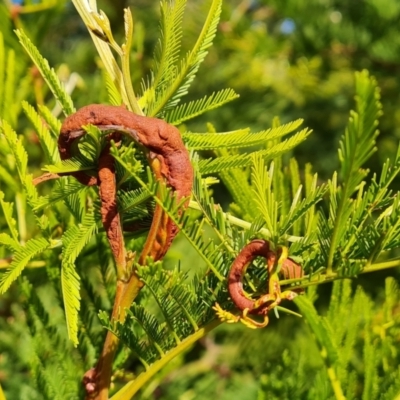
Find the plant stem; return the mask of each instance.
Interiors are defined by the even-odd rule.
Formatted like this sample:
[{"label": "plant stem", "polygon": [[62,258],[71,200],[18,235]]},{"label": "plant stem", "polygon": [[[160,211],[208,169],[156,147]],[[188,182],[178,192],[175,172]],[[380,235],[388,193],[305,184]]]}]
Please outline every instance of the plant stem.
[{"label": "plant stem", "polygon": [[[137,275],[135,270],[131,270],[129,264],[123,236],[120,217],[117,205],[115,177],[115,166],[114,159],[109,152],[110,148],[109,141],[99,157],[98,173],[99,179],[99,193],[101,201],[101,211],[102,221],[113,255],[116,265],[118,279],[114,303],[111,320],[124,323],[126,315],[126,309],[130,307],[132,303],[144,285]],[[108,400],[108,392],[111,380],[113,362],[116,350],[118,346],[118,338],[111,332],[107,332],[106,338],[103,347],[94,375],[95,389],[93,393],[88,392],[87,399]],[[93,374],[90,370],[86,377]]]},{"label": "plant stem", "polygon": [[[335,253],[336,248],[336,244],[338,239],[339,228],[342,216],[342,212],[344,207],[345,201],[348,199],[344,196],[347,195],[346,188],[348,186],[344,185],[343,193],[341,198],[339,204],[336,215],[334,228],[332,234],[329,251],[327,263],[327,275],[333,275],[333,261]],[[331,193],[331,196],[335,195]]]},{"label": "plant stem", "polygon": [[[315,274],[316,279],[312,280],[312,276],[306,275],[301,278],[281,280],[279,282],[281,286],[288,285],[301,282],[298,288],[303,288],[324,283],[331,282],[335,280],[351,278],[351,277],[342,276],[336,273],[332,273],[330,274]],[[363,269],[360,274],[374,272],[391,268],[400,267],[400,260],[393,260],[380,263],[373,264]]]},{"label": "plant stem", "polygon": [[26,218],[25,207],[25,202],[20,193],[16,195],[15,199],[16,207],[18,218],[18,230],[20,238],[20,244],[25,244],[25,243],[27,239]]},{"label": "plant stem", "polygon": [[338,400],[346,400],[346,399],[343,393],[340,382],[337,378],[336,373],[333,367],[332,366],[327,368],[328,377],[329,377],[335,397]]},{"label": "plant stem", "polygon": [[[107,333],[102,352],[96,367],[96,386],[98,390],[94,393],[87,395],[86,400],[108,400],[108,393],[111,380],[113,360],[118,346],[119,339],[110,331]],[[111,318],[112,321],[124,322],[126,317],[126,311],[131,305],[139,293],[144,284],[139,278],[134,270],[128,282],[123,282],[122,280],[118,280],[115,300]]]},{"label": "plant stem", "polygon": [[126,43],[122,45],[121,50],[121,58],[122,76],[125,88],[129,102],[129,104],[133,112],[139,115],[144,115],[144,114],[138,103],[133,89],[133,85],[131,80],[130,67],[130,51],[132,46],[133,26],[133,22],[132,15],[129,8],[125,8],[124,13],[125,27]]},{"label": "plant stem", "polygon": [[0,384],[0,400],[6,400],[6,398],[1,386]]},{"label": "plant stem", "polygon": [[[42,268],[46,266],[46,261],[42,261],[38,260],[39,261],[32,261],[27,264],[25,268]],[[12,261],[13,261],[12,257],[10,257],[8,258],[0,259],[0,269],[8,269]]]},{"label": "plant stem", "polygon": [[[116,86],[121,90],[121,94],[124,104],[129,104],[129,99],[124,86],[122,83],[123,81],[122,73],[108,44],[94,34],[92,30],[98,27],[97,21],[93,18],[92,13],[98,14],[97,10],[97,6],[95,1],[90,2],[90,6],[86,0],[72,0],[75,7],[89,31],[101,59],[107,72]],[[94,9],[90,8],[94,6]]]},{"label": "plant stem", "polygon": [[[251,228],[251,223],[236,217],[232,216],[228,213],[223,213],[224,218],[225,218],[231,223],[242,228],[247,230]],[[288,235],[284,237],[284,239],[290,242],[298,242],[303,239],[303,237],[297,236]],[[188,207],[199,211],[203,211],[200,205],[196,201],[192,200],[191,200]],[[272,236],[269,230],[265,228],[261,228],[259,232],[267,237],[268,237]]]},{"label": "plant stem", "polygon": [[150,366],[148,370],[140,374],[135,380],[128,383],[111,398],[111,400],[124,400],[131,399],[149,380],[169,362],[178,355],[187,350],[190,346],[210,332],[212,330],[222,323],[220,320],[214,320],[184,340],[177,346],[170,351],[162,358]]}]

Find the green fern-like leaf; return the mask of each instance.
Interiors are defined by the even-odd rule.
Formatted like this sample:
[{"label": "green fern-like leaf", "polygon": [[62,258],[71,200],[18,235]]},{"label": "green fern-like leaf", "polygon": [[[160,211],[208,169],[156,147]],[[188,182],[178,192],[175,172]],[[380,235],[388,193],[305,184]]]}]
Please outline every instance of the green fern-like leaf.
[{"label": "green fern-like leaf", "polygon": [[195,175],[193,189],[193,196],[202,211],[204,217],[208,224],[214,229],[215,233],[223,245],[227,245],[227,249],[231,251],[231,247],[227,244],[230,240],[232,236],[232,230],[229,221],[226,219],[224,214],[219,206],[215,205],[214,200],[204,188],[202,179],[196,164],[194,165]]},{"label": "green fern-like leaf", "polygon": [[314,181],[312,185],[313,189],[306,198],[303,198],[300,202],[300,192],[301,186],[294,197],[289,211],[280,222],[280,234],[281,236],[288,232],[289,229],[297,222],[316,204],[321,201],[323,197],[327,190],[327,186],[325,185],[317,186],[317,175],[314,175]]},{"label": "green fern-like leaf", "polygon": [[18,106],[15,101],[15,93],[17,85],[16,83],[17,73],[17,66],[15,60],[15,53],[13,49],[9,49],[7,50],[4,44],[4,38],[2,33],[0,31],[0,113],[1,117],[9,121],[14,125],[16,124],[15,111]]},{"label": "green fern-like leaf", "polygon": [[66,197],[71,196],[75,194],[79,194],[82,192],[87,192],[88,188],[75,180],[68,182],[64,182],[65,177],[64,179],[60,180],[58,184],[54,187],[50,195],[44,196],[39,198],[33,211],[39,211],[45,208],[56,204],[57,202],[66,200]]},{"label": "green fern-like leaf", "polygon": [[[333,392],[336,398],[354,398],[359,397],[365,399],[375,398],[390,399],[398,392],[398,386],[400,371],[396,370],[389,374],[379,374],[383,366],[397,365],[396,356],[393,352],[393,336],[398,330],[398,321],[392,307],[398,303],[398,290],[397,285],[391,277],[385,281],[387,300],[376,309],[372,301],[359,286],[353,294],[352,281],[348,280],[342,280],[334,283],[329,308],[326,317],[317,316],[315,308],[307,297],[300,297],[295,300],[307,321],[321,350],[322,358],[325,364],[325,368],[321,374],[325,375],[324,382],[328,389],[327,399]],[[362,377],[353,373],[355,358],[361,361],[363,366]],[[379,334],[383,326],[385,335]],[[383,387],[385,394],[381,396]]]},{"label": "green fern-like leaf", "polygon": [[11,127],[8,122],[4,121],[5,120],[0,120],[0,128],[4,134],[7,140],[9,146],[15,158],[18,172],[21,181],[25,180],[28,158],[27,153],[21,141],[18,137],[16,133]]},{"label": "green fern-like leaf", "polygon": [[400,173],[400,147],[399,145],[394,161],[387,160],[383,165],[381,173],[378,180],[376,173],[372,178],[371,182],[365,195],[366,206],[369,212],[380,209],[387,206],[392,203],[393,198],[393,194],[390,189],[390,185],[393,181]]},{"label": "green fern-like leaf", "polygon": [[[38,197],[36,189],[32,183],[32,178],[27,172],[27,168],[28,158],[27,153],[23,145],[22,141],[18,138],[16,133],[6,121],[1,121],[1,128],[5,136],[11,151],[13,154],[16,161],[16,165],[18,173],[20,180],[24,187],[26,192],[28,201],[31,207],[34,208]],[[46,229],[48,225],[47,217],[43,217],[39,218],[35,215],[37,221],[39,225],[42,229]]]},{"label": "green fern-like leaf", "polygon": [[20,42],[29,55],[36,66],[39,70],[44,80],[45,80],[56,99],[57,99],[62,107],[63,111],[65,115],[69,115],[76,111],[75,110],[72,100],[68,94],[67,94],[59,80],[54,70],[49,65],[47,60],[43,58],[38,50],[31,41],[26,35],[23,31],[18,29],[16,32]]},{"label": "green fern-like leaf", "polygon": [[50,129],[50,132],[55,140],[58,140],[59,133],[61,128],[61,124],[60,120],[55,117],[52,113],[51,110],[44,105],[38,105],[38,110]]},{"label": "green fern-like leaf", "polygon": [[278,231],[278,213],[279,201],[275,198],[275,194],[272,189],[273,176],[274,172],[274,163],[271,164],[269,171],[266,168],[263,159],[257,155],[253,156],[254,163],[252,171],[252,191],[254,196],[254,200],[257,205],[258,210],[263,217],[267,228],[271,234],[272,237],[276,242],[279,236]]},{"label": "green fern-like leaf", "polygon": [[76,225],[71,226],[63,235],[63,251],[62,256],[63,262],[73,263],[86,245],[92,238],[97,232],[97,221],[93,210],[89,210],[85,215],[79,227]]},{"label": "green fern-like leaf", "polygon": [[[312,206],[307,212],[305,219],[305,230],[306,236],[310,237],[317,232],[318,215],[314,206]],[[311,192],[316,189],[316,182],[314,178],[316,176],[312,172],[311,164],[306,164],[304,173],[305,177],[305,191],[307,196],[309,196]]]},{"label": "green fern-like leaf", "polygon": [[[292,198],[294,198],[297,194],[298,189],[301,185],[299,166],[297,162],[294,158],[290,159],[289,167],[290,183]],[[293,223],[293,234],[298,235],[302,234],[301,233],[301,222],[302,221],[298,220]],[[316,183],[316,178],[315,181]]]},{"label": "green fern-like leaf", "polygon": [[[247,220],[253,220],[257,218],[259,214],[253,198],[249,197],[248,194],[251,190],[249,179],[249,173],[247,168],[245,169],[232,169],[219,172],[219,176],[231,194],[235,204],[231,204],[231,209]],[[220,154],[226,150],[220,150],[219,153]]]},{"label": "green fern-like leaf", "polygon": [[35,256],[43,252],[49,247],[49,243],[46,239],[42,238],[36,239],[31,239],[22,247],[14,254],[13,259],[7,271],[1,276],[0,285],[0,294],[4,294],[8,290],[11,285],[19,276],[30,260]]},{"label": "green fern-like leaf", "polygon": [[369,172],[361,167],[372,154],[375,150],[375,140],[378,134],[377,128],[377,120],[381,113],[381,105],[379,99],[379,91],[377,87],[375,79],[369,76],[368,72],[364,71],[356,74],[356,111],[352,111],[346,131],[340,145],[339,156],[341,163],[341,173],[343,180],[342,188],[338,190],[335,174],[330,185],[330,218],[332,227],[331,242],[327,264],[328,273],[332,272],[335,265],[342,257],[337,251],[340,246],[341,240],[345,244],[346,238],[345,232],[352,206],[353,201],[351,197],[358,186]]},{"label": "green fern-like leaf", "polygon": [[24,101],[22,105],[25,112],[35,127],[38,136],[40,141],[41,146],[44,152],[46,161],[50,163],[56,163],[60,162],[60,158],[58,149],[55,142],[48,129],[44,124],[40,115],[35,111],[33,107]]},{"label": "green fern-like leaf", "polygon": [[[158,359],[163,359],[172,349],[182,345],[188,336],[199,331],[202,324],[209,322],[210,316],[205,320],[204,308],[198,305],[202,302],[203,282],[198,279],[188,280],[186,275],[177,269],[166,271],[158,264],[139,269],[139,274],[146,284],[146,291],[150,293],[145,305],[133,304],[129,312],[126,323],[113,325],[109,322],[107,317],[102,316],[103,323],[120,337],[139,357],[146,369]],[[162,314],[157,318],[153,312],[156,303]]]},{"label": "green fern-like leaf", "polygon": [[167,112],[164,117],[166,121],[173,125],[178,125],[187,120],[191,119],[200,115],[206,112],[219,107],[229,102],[234,100],[240,96],[231,89],[225,89],[218,92],[212,94],[201,99],[184,104],[178,106]]},{"label": "green fern-like leaf", "polygon": [[78,314],[80,307],[80,280],[73,263],[67,262],[62,263],[61,277],[62,291],[63,295],[66,319],[67,324],[68,336],[74,345],[74,346],[78,346]]},{"label": "green fern-like leaf", "polygon": [[365,175],[360,169],[366,161],[376,150],[376,145],[375,140],[378,134],[377,127],[377,120],[382,113],[381,108],[379,92],[377,88],[375,79],[370,77],[367,71],[356,73],[356,111],[351,113],[350,119],[344,136],[340,144],[339,157],[342,164],[342,175],[343,179],[346,183],[346,192],[351,193]]},{"label": "green fern-like leaf", "polygon": [[[178,60],[181,45],[182,31],[182,20],[186,4],[186,0],[180,0],[173,2],[163,0],[160,4],[161,15],[160,24],[160,37],[155,50],[155,62],[152,86],[147,93],[144,93],[144,98],[155,100],[154,93],[163,91],[170,81],[172,76],[176,74],[176,64]],[[146,108],[151,108],[151,101],[149,107]]]},{"label": "green fern-like leaf", "polygon": [[96,166],[94,162],[91,162],[85,158],[81,157],[73,157],[69,159],[65,160],[53,165],[47,165],[43,167],[43,170],[48,172],[61,174],[80,171],[95,170]]},{"label": "green fern-like leaf", "polygon": [[301,313],[307,321],[316,337],[321,347],[326,350],[326,358],[330,365],[334,364],[338,358],[338,351],[337,347],[333,341],[333,330],[328,321],[320,317],[311,301],[305,296],[300,296],[295,299],[296,306],[297,305]]},{"label": "green fern-like leaf", "polygon": [[17,252],[20,248],[21,247],[19,243],[6,233],[0,233],[0,244],[1,244],[5,246],[9,249],[14,252]]},{"label": "green fern-like leaf", "polygon": [[[187,283],[187,276],[176,268],[172,271],[166,271],[157,264],[148,268],[140,268],[139,273],[141,278],[145,283],[163,314],[170,331],[174,336],[177,343],[179,343],[182,337],[198,329],[197,321],[200,316],[196,314],[196,310],[194,306],[198,303],[198,299],[193,292],[191,285]],[[183,314],[188,319],[185,322],[179,317]]]},{"label": "green fern-like leaf", "polygon": [[282,125],[276,128],[272,128],[258,133],[252,133],[247,129],[242,129],[231,132],[221,133],[187,133],[183,134],[183,139],[190,150],[213,150],[222,148],[249,147],[264,144],[268,141],[279,138],[296,130],[301,124],[304,121],[300,119],[290,123]]},{"label": "green fern-like leaf", "polygon": [[44,362],[40,359],[40,355],[35,352],[34,353],[31,358],[30,363],[30,367],[34,378],[40,391],[45,397],[47,399],[54,398],[57,394],[57,389],[50,383],[47,375],[45,366]]},{"label": "green fern-like leaf", "polygon": [[15,220],[13,216],[13,203],[5,202],[4,199],[4,193],[0,191],[0,205],[2,209],[7,225],[10,231],[12,237],[15,242],[15,243],[19,243],[18,239],[19,233],[18,235],[17,225]]},{"label": "green fern-like leaf", "polygon": [[108,100],[111,105],[120,106],[122,103],[122,98],[110,76],[106,70],[104,70],[103,73],[104,80],[108,95]]},{"label": "green fern-like leaf", "polygon": [[[151,174],[148,174],[149,180],[148,184],[144,183],[140,176],[137,175],[134,171],[130,170],[125,162],[118,153],[118,149],[112,147],[111,152],[116,161],[127,170],[129,174],[133,176],[146,192],[147,190],[159,206],[168,214],[171,219],[178,227],[201,257],[206,263],[209,269],[213,271],[220,280],[224,280],[219,272],[220,266],[222,262],[221,257],[221,253],[209,243],[205,245],[202,239],[202,224],[196,224],[186,229],[187,220],[178,217],[180,205],[173,201],[174,197],[169,189],[159,183],[155,182]],[[224,220],[223,216],[218,213],[218,221],[216,221],[216,226],[221,226],[221,221]],[[213,263],[217,259],[218,267]],[[160,188],[164,189],[160,192]],[[164,202],[162,199],[168,200]]]},{"label": "green fern-like leaf", "polygon": [[32,175],[26,175],[26,176],[23,182],[24,188],[27,196],[27,200],[30,207],[34,212],[35,219],[40,229],[43,231],[47,230],[49,226],[49,220],[47,216],[36,212],[36,207],[39,202],[39,196],[37,191],[37,187],[33,183],[33,179]]},{"label": "green fern-like leaf", "polygon": [[[369,257],[370,262],[376,259],[379,255],[381,251],[394,248],[398,242],[396,235],[397,231],[396,217],[398,214],[398,209],[397,197],[389,188],[390,184],[400,172],[399,150],[393,162],[387,161],[383,166],[379,180],[375,174],[369,185],[359,185],[357,196],[348,201],[348,206],[347,210],[342,212],[347,218],[342,217],[344,222],[341,224],[337,224],[337,229],[342,231],[342,236],[343,244],[341,248],[341,255],[349,253],[348,257]],[[331,219],[334,220],[337,204],[336,194],[337,190],[336,181],[332,180],[331,187],[333,198],[331,201]]]},{"label": "green fern-like leaf", "polygon": [[[64,198],[64,202],[67,207],[71,213],[77,221],[82,221],[87,209],[87,199],[88,191],[81,190],[72,193]],[[95,201],[94,206],[96,209],[100,205]]]},{"label": "green fern-like leaf", "polygon": [[202,30],[194,47],[180,64],[179,71],[172,75],[168,73],[173,77],[168,79],[168,83],[162,89],[155,100],[154,107],[148,110],[147,114],[150,116],[158,116],[167,110],[176,106],[183,95],[188,94],[188,90],[198,70],[206,55],[214,37],[221,12],[222,0],[213,0],[208,14]]},{"label": "green fern-like leaf", "polygon": [[[60,318],[62,311],[59,306],[58,293],[48,285],[43,286],[30,284],[28,280],[23,278],[20,282],[19,288],[24,296],[24,312],[29,325],[29,332],[24,331],[29,348],[27,360],[32,376],[33,383],[43,399],[78,399],[79,383],[76,379],[77,375],[83,374],[82,361],[76,353],[73,357],[65,357],[66,352],[72,350],[64,329],[60,329]],[[47,296],[42,296],[44,289]]]},{"label": "green fern-like leaf", "polygon": [[[252,154],[248,153],[243,154],[237,154],[221,157],[214,159],[200,160],[199,164],[200,170],[202,174],[212,174],[224,170],[234,168],[240,168],[250,166],[252,163]],[[311,131],[304,129],[286,140],[271,147],[270,149],[257,151],[256,154],[262,157],[265,161],[273,159],[292,149],[307,138]]]},{"label": "green fern-like leaf", "polygon": [[69,337],[76,347],[78,343],[78,313],[80,306],[80,283],[79,276],[76,271],[74,263],[76,259],[86,245],[97,232],[97,223],[94,216],[94,213],[90,211],[86,213],[80,226],[73,225],[64,233],[63,238],[62,267],[62,274],[61,274],[64,303]]},{"label": "green fern-like leaf", "polygon": [[142,189],[137,189],[132,191],[119,193],[118,196],[118,202],[120,209],[122,213],[126,213],[132,210],[136,209],[141,205],[146,202],[151,198],[151,194],[147,191]]},{"label": "green fern-like leaf", "polygon": [[6,62],[6,50],[4,44],[4,38],[2,32],[0,32],[0,106],[1,115],[5,115],[3,113],[4,103],[3,98],[5,97],[4,92],[5,83],[4,85],[3,82],[7,81],[5,80]]},{"label": "green fern-like leaf", "polygon": [[380,245],[382,248],[382,250],[387,250],[396,248],[400,242],[400,221],[398,220],[400,216],[400,204],[399,193],[397,193],[392,206],[388,209],[382,222],[383,229],[386,234]]}]

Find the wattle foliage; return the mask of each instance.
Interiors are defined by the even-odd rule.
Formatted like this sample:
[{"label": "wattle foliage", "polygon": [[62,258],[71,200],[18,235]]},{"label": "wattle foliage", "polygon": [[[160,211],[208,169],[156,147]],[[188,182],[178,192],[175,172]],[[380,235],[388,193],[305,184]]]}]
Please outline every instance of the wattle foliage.
[{"label": "wattle foliage", "polygon": [[[31,378],[18,389],[4,381],[5,390],[25,399],[82,399],[81,377],[97,361],[107,329],[117,334],[122,344],[114,361],[113,400],[133,397],[176,357],[183,364],[185,352],[217,327],[225,332],[212,307],[217,303],[229,311],[235,311],[227,291],[227,273],[239,250],[253,238],[266,238],[276,245],[290,245],[290,256],[299,260],[304,270],[304,278],[280,282],[285,287],[310,288],[295,301],[312,334],[302,324],[297,335],[300,351],[295,355],[293,344],[282,343],[288,349],[282,356],[284,369],[273,368],[262,376],[258,398],[373,398],[392,399],[400,385],[399,358],[395,344],[400,327],[398,286],[392,278],[386,281],[384,306],[380,310],[360,288],[353,293],[348,279],[364,273],[400,265],[391,252],[400,248],[400,199],[390,186],[400,172],[400,146],[394,160],[385,162],[379,175],[370,176],[366,165],[376,149],[377,128],[382,106],[376,80],[366,71],[355,73],[355,105],[339,146],[340,168],[327,183],[321,182],[309,163],[303,170],[296,160],[286,156],[312,133],[299,119],[282,125],[276,118],[271,126],[254,133],[245,126],[229,132],[217,132],[211,124],[205,133],[192,133],[181,126],[183,141],[189,150],[195,174],[189,210],[182,215],[182,204],[172,194],[172,190],[156,180],[147,166],[141,148],[125,141],[111,148],[117,171],[118,207],[126,228],[132,224],[140,229],[126,230],[124,239],[131,258],[140,251],[156,203],[180,229],[180,236],[165,260],[134,268],[145,285],[123,324],[109,319],[115,293],[116,273],[101,221],[98,188],[81,186],[74,178],[65,176],[35,187],[32,174],[38,174],[30,160],[30,138],[17,126],[21,110],[18,104],[16,82],[22,85],[23,69],[14,69],[15,55],[0,36],[0,174],[5,185],[0,193],[1,255],[0,293],[6,298],[17,292],[18,301],[9,311],[10,323],[0,319],[0,349],[13,361],[10,373],[18,375],[28,367]],[[130,58],[134,30],[131,11],[125,10],[125,37],[122,46],[115,41],[106,14],[97,11],[96,1],[72,0],[91,35],[102,63],[104,83],[110,104],[123,105],[137,114],[162,118],[176,125],[221,106],[239,97],[233,89],[223,89],[202,98],[183,103],[216,35],[223,0],[212,0],[194,48],[181,58],[182,22],[187,0],[161,1],[160,37],[154,53],[153,70],[142,80],[142,89],[137,97],[131,81]],[[48,105],[38,104],[37,109],[25,98],[21,108],[36,131],[42,151],[41,170],[56,173],[95,170],[105,138],[97,128],[89,126],[79,144],[82,156],[61,161],[56,143],[62,120]],[[23,30],[18,29],[17,38],[44,79],[65,117],[75,112],[73,100],[60,79]],[[273,339],[273,329],[264,339],[258,334],[235,327],[232,331],[239,343],[236,364],[254,361],[255,370],[268,362],[259,350],[260,342]],[[246,274],[245,289],[248,293],[264,293],[268,276],[258,261]],[[337,279],[326,316],[320,316],[315,307],[317,285]],[[234,200],[228,213],[214,200],[213,189],[221,181]],[[312,383],[301,367],[311,348],[318,361],[306,367],[318,376]],[[182,370],[182,387],[191,379]],[[293,313],[290,309],[277,307],[277,313]],[[183,245],[180,262],[173,257]],[[19,336],[24,352],[12,340]],[[295,325],[288,317],[281,323]],[[229,334],[223,339],[229,344]]]}]

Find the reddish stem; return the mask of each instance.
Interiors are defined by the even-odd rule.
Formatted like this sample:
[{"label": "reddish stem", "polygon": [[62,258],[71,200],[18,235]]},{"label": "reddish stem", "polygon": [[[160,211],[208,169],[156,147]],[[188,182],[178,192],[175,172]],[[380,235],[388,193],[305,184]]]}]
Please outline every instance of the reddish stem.
[{"label": "reddish stem", "polygon": [[[124,133],[143,147],[153,172],[158,180],[166,182],[176,193],[178,199],[190,196],[192,186],[193,172],[188,153],[176,128],[161,120],[133,114],[124,108],[96,104],[84,107],[71,116],[67,117],[62,126],[58,142],[61,159],[70,159],[73,155],[75,142],[86,133],[82,127],[89,124],[95,125],[101,130],[115,132],[107,138],[115,138],[116,132]],[[111,319],[124,322],[127,308],[129,308],[143,286],[135,270],[127,271],[127,263],[120,218],[117,206],[114,160],[109,152],[110,146],[108,142],[99,159],[98,177],[88,175],[82,171],[70,173],[84,185],[98,184],[102,204],[101,208],[102,220],[117,265],[118,277],[116,296]],[[107,400],[112,371],[112,364],[118,343],[118,338],[108,331],[102,352],[95,370],[91,369],[83,376],[88,400]],[[147,257],[152,257],[155,261],[163,258],[178,231],[175,225],[158,204],[155,209],[153,219],[147,239],[138,261],[140,265],[145,265]]]}]

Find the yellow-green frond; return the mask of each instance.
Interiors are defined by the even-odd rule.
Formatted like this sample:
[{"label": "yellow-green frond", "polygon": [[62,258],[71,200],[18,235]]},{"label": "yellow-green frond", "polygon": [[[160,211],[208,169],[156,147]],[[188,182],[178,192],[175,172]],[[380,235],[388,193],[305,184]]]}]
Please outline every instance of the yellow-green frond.
[{"label": "yellow-green frond", "polygon": [[16,30],[16,33],[22,45],[25,49],[40,72],[44,80],[45,80],[56,99],[58,100],[62,108],[65,115],[71,115],[75,110],[71,97],[67,94],[62,84],[56,74],[53,68],[50,68],[47,60],[43,58],[38,50],[31,41],[22,30]]},{"label": "yellow-green frond", "polygon": [[187,120],[191,119],[200,115],[206,112],[219,107],[239,97],[233,89],[225,89],[214,93],[209,96],[206,96],[201,99],[180,105],[167,112],[164,117],[166,121],[174,125],[178,125]]},{"label": "yellow-green frond", "polygon": [[14,281],[19,277],[23,270],[31,259],[35,256],[41,253],[49,247],[49,243],[46,239],[42,238],[36,239],[31,239],[13,255],[13,259],[9,267],[5,273],[1,275],[0,280],[0,294],[4,294],[9,288]]},{"label": "yellow-green frond", "polygon": [[[233,155],[220,157],[213,159],[200,160],[199,163],[200,170],[202,174],[212,174],[227,169],[249,167],[252,163],[252,153],[245,153],[243,154],[235,154]],[[287,139],[271,147],[270,149],[257,151],[255,154],[259,155],[265,160],[263,161],[271,160],[287,152],[295,147],[307,138],[311,131],[306,128]]]},{"label": "yellow-green frond", "polygon": [[276,128],[271,128],[265,131],[254,133],[250,132],[249,129],[242,129],[230,132],[216,133],[187,133],[183,134],[183,139],[190,150],[206,150],[222,148],[249,147],[263,144],[270,140],[279,138],[294,131],[302,124],[303,120],[299,119],[290,123],[282,125]]}]

